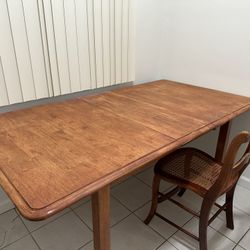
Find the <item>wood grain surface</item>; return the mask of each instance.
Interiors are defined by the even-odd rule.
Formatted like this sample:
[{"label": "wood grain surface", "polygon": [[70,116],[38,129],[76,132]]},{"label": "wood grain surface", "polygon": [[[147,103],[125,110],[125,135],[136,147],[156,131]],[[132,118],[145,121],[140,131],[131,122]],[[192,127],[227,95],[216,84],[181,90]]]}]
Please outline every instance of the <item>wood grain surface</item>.
[{"label": "wood grain surface", "polygon": [[128,87],[101,94],[79,98],[59,103],[39,106],[0,115],[0,179],[1,185],[24,216],[29,219],[36,220],[44,219],[72,204],[82,198],[127,175],[160,158],[210,130],[223,124],[240,114],[250,110],[250,98],[184,84],[162,80],[155,82]]}]

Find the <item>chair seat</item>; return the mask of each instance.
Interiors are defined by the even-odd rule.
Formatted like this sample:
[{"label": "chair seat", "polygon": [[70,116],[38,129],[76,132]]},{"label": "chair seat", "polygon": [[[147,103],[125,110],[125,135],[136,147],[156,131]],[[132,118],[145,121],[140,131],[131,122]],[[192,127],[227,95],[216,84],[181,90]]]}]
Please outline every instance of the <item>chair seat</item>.
[{"label": "chair seat", "polygon": [[179,150],[178,150],[164,158],[159,161],[156,166],[155,172],[159,174],[169,181],[182,187],[190,189],[203,196],[211,187],[217,179],[221,171],[222,165],[214,160],[211,156],[199,150],[191,148],[184,148]]}]

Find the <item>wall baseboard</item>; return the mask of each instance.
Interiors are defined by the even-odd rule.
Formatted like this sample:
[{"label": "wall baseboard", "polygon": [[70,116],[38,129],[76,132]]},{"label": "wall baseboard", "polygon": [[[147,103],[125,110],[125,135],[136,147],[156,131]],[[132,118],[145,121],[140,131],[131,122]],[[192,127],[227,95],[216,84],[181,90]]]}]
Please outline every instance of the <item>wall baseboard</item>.
[{"label": "wall baseboard", "polygon": [[239,185],[249,190],[250,190],[250,178],[244,177],[246,176],[241,176],[241,177],[238,183]]}]

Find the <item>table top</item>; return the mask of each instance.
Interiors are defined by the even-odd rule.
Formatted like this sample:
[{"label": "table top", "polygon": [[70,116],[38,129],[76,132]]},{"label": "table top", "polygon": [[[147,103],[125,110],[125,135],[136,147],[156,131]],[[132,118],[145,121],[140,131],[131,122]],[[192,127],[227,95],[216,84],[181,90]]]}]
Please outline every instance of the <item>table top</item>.
[{"label": "table top", "polygon": [[221,125],[242,113],[250,110],[250,98],[174,82],[162,80],[155,82],[122,88],[100,94],[82,97],[58,103],[43,105],[0,115],[0,181],[1,185],[24,216],[33,220],[46,218],[88,195],[124,176],[133,172],[169,153],[210,130]]}]

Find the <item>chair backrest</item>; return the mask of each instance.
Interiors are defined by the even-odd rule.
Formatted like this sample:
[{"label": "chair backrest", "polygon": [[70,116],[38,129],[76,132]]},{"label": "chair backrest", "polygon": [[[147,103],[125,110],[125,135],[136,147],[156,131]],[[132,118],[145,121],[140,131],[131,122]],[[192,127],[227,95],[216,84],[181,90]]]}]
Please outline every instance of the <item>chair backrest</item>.
[{"label": "chair backrest", "polygon": [[[215,184],[220,191],[224,190],[228,187],[235,185],[242,173],[250,163],[250,132],[244,131],[243,131],[234,138],[229,146],[224,159],[222,169],[218,179]],[[248,143],[247,147],[244,153],[241,157],[236,163],[236,160],[237,154],[241,146],[247,143]]]},{"label": "chair backrest", "polygon": [[[225,166],[225,168],[229,167],[233,173],[238,173],[236,172],[242,173],[248,165],[250,162],[250,132],[245,131],[243,132],[242,132],[233,139],[227,151],[223,165]],[[245,144],[248,143],[247,147],[244,154],[242,156],[239,161],[235,163],[237,154],[241,146],[241,145]]]}]

